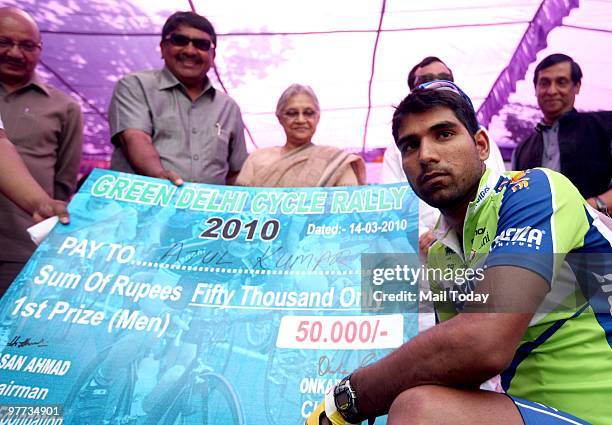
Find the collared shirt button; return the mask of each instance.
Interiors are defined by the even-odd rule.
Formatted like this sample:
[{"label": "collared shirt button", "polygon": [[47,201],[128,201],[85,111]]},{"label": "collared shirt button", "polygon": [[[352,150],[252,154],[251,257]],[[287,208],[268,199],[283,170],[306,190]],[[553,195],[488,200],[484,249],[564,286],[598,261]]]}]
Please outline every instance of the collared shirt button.
[{"label": "collared shirt button", "polygon": [[197,161],[199,158],[199,157],[197,154],[193,156],[193,159]]},{"label": "collared shirt button", "polygon": [[197,133],[197,129],[195,128],[196,127],[192,128],[192,134],[196,134]]}]

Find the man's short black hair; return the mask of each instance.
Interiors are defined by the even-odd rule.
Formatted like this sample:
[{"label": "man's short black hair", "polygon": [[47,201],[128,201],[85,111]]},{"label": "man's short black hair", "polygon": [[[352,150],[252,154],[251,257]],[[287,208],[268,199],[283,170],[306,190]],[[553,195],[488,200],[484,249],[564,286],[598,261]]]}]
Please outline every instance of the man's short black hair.
[{"label": "man's short black hair", "polygon": [[450,81],[454,81],[452,71],[442,60],[437,57],[433,56],[428,56],[422,60],[411,69],[408,75],[408,85],[410,90],[413,90],[415,87],[415,75],[418,68],[424,67],[431,64],[435,62],[439,62],[446,66],[450,73]]},{"label": "man's short black hair", "polygon": [[479,128],[479,126],[475,112],[471,105],[461,96],[448,90],[416,89],[403,99],[394,112],[392,123],[392,132],[396,145],[399,137],[399,128],[402,120],[407,114],[414,113],[421,113],[426,112],[436,107],[445,107],[451,110],[460,122],[464,125],[471,135],[475,135]]},{"label": "man's short black hair", "polygon": [[570,62],[571,68],[571,78],[573,83],[577,84],[580,82],[583,75],[580,67],[570,56],[559,53],[555,53],[557,54],[552,54],[543,59],[536,67],[534,74],[533,80],[534,86],[537,85],[538,75],[541,70],[545,69],[560,63],[566,62]]},{"label": "man's short black hair", "polygon": [[215,30],[211,22],[205,17],[190,11],[184,12],[176,12],[169,17],[165,23],[162,30],[162,40],[166,40],[166,37],[182,25],[188,26],[200,30],[209,34],[214,45],[217,46],[217,39]]}]

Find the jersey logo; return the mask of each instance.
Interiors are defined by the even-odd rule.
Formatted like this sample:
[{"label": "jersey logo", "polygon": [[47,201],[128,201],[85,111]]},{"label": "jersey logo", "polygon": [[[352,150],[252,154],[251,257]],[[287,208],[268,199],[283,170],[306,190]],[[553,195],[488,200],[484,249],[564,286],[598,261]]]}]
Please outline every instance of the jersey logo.
[{"label": "jersey logo", "polygon": [[494,239],[491,250],[498,247],[509,246],[525,246],[539,250],[542,242],[542,238],[545,231],[527,226],[528,227],[510,228],[506,229]]},{"label": "jersey logo", "polygon": [[607,301],[609,309],[609,312],[612,316],[612,273],[605,275],[599,275],[594,272],[591,272],[595,277],[598,283],[602,284],[601,288],[604,294],[604,297],[607,296]]},{"label": "jersey logo", "polygon": [[[594,272],[591,272],[595,277],[598,282],[599,283],[603,283],[607,281],[611,281],[609,282],[612,284],[612,274],[602,275],[600,275]],[[611,285],[609,285],[609,288],[612,293],[612,285]]]},{"label": "jersey logo", "polygon": [[486,195],[489,192],[490,188],[488,187],[486,187],[478,194],[476,202],[479,203]]},{"label": "jersey logo", "polygon": [[529,186],[529,182],[530,178],[526,176],[528,172],[522,171],[517,174],[513,176],[510,180],[505,180],[500,183],[496,189],[496,191],[501,191],[504,187],[509,186],[513,193],[521,189],[527,188]]}]

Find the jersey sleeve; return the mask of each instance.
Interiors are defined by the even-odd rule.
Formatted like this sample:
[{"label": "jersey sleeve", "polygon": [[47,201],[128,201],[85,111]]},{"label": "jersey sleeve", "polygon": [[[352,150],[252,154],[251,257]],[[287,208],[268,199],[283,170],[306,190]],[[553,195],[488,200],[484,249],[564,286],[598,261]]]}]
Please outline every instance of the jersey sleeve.
[{"label": "jersey sleeve", "polygon": [[118,146],[118,135],[127,129],[136,129],[151,135],[153,131],[153,123],[144,88],[138,76],[132,74],[124,77],[118,81],[114,89],[109,108],[109,125],[112,143]]},{"label": "jersey sleeve", "polygon": [[505,182],[505,190],[498,213],[498,226],[486,263],[486,267],[506,265],[525,268],[541,275],[550,285],[566,254],[582,245],[589,226],[584,207],[584,200],[570,181],[559,173],[544,169],[534,169],[518,173]]}]

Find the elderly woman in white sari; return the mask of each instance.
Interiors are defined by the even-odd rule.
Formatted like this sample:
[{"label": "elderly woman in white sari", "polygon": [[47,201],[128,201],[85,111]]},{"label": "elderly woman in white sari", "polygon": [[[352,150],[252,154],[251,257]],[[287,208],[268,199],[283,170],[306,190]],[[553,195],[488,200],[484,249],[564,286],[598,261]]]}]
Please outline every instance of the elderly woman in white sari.
[{"label": "elderly woman in white sari", "polygon": [[266,187],[307,187],[366,185],[365,165],[362,158],[334,147],[313,145],[312,141],[320,116],[320,109],[318,100],[311,87],[297,84],[293,84],[284,91],[277,104],[276,115],[287,137],[284,146],[260,149],[250,154],[243,166],[236,182],[236,185]]}]

